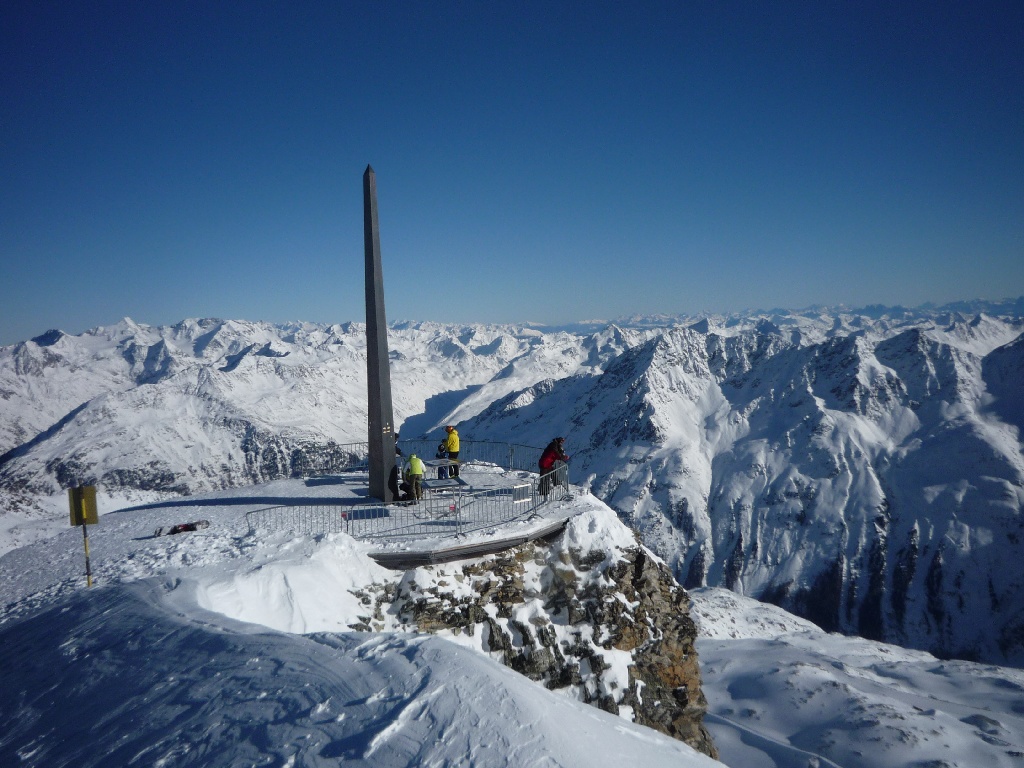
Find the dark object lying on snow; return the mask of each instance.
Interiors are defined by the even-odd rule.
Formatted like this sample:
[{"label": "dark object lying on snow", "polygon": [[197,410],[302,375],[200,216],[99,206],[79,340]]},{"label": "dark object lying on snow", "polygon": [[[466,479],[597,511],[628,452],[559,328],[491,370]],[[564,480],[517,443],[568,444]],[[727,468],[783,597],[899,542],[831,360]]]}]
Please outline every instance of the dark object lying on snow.
[{"label": "dark object lying on snow", "polygon": [[194,522],[178,524],[173,526],[157,528],[154,535],[156,536],[171,535],[186,532],[197,531],[195,530],[206,528],[211,524],[206,520],[199,520]]}]

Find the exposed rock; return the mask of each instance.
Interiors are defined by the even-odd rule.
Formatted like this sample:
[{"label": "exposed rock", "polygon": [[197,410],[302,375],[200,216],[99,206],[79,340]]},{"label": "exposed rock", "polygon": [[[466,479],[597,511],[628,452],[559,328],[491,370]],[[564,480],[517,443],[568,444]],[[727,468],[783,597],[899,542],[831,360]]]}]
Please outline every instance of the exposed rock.
[{"label": "exposed rock", "polygon": [[695,647],[696,628],[689,616],[689,599],[663,562],[633,540],[631,546],[613,546],[610,551],[577,547],[586,537],[572,539],[571,532],[550,542],[533,542],[478,560],[419,568],[406,573],[396,588],[383,589],[375,596],[376,612],[360,629],[405,628],[454,636],[455,641],[475,646],[515,670],[553,689],[566,690],[581,700],[681,740],[708,755],[717,756],[711,737],[702,722],[706,706]]}]

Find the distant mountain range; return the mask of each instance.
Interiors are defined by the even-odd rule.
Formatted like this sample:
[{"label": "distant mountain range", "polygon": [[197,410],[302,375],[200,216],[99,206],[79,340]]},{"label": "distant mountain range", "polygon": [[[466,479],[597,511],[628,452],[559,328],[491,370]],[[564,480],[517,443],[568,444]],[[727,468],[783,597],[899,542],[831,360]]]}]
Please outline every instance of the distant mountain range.
[{"label": "distant mountain range", "polygon": [[[727,316],[647,318],[555,329],[533,326],[396,323],[389,329],[395,414],[404,438],[438,434],[443,424],[458,423],[463,438],[542,446],[557,434],[566,436],[573,479],[610,504],[669,563],[685,586],[721,586],[781,606],[826,628],[960,657],[1024,666],[1024,453],[1024,299],[994,303],[965,302],[943,307],[781,310]],[[0,497],[3,510],[43,515],[43,500],[76,483],[183,494],[331,470],[351,443],[366,439],[365,344],[362,324],[320,325],[194,320],[156,329],[127,320],[72,337],[57,330],[0,350]]]}]

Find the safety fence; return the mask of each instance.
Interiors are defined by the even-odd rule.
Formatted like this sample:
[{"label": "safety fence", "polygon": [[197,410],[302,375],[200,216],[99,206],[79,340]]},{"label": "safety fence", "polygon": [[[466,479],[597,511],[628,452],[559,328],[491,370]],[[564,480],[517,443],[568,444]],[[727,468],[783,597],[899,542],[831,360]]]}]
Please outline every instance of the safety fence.
[{"label": "safety fence", "polygon": [[[510,470],[537,472],[537,465],[542,449],[525,445],[486,441],[461,440],[459,461],[491,464]],[[364,469],[368,467],[368,442],[332,445],[326,457],[318,456],[319,462],[308,456],[297,462],[302,477],[314,477],[324,474]],[[404,456],[415,454],[424,459],[432,458],[437,454],[440,439],[400,439],[396,444]]]},{"label": "safety fence", "polygon": [[[498,466],[511,471],[537,472],[537,463],[543,449],[524,445],[485,441],[461,440],[458,461],[462,463],[474,462]],[[400,439],[397,444],[405,456],[415,454],[424,459],[434,457],[437,453],[440,441],[420,439],[410,440]]]},{"label": "safety fence", "polygon": [[[571,494],[567,465],[561,464],[550,473],[540,477],[522,468],[528,455],[534,463],[541,450],[527,446],[463,441],[459,458],[461,483],[441,489],[425,490],[420,500],[384,504],[376,500],[326,504],[299,502],[256,510],[246,515],[250,530],[286,530],[313,535],[343,532],[361,540],[397,540],[454,537],[531,516],[546,503],[560,501]],[[421,441],[400,441],[405,454],[419,453]],[[365,464],[354,463],[344,471],[365,471]],[[493,467],[499,467],[508,471],[498,482]],[[344,446],[354,457],[360,456],[353,446]]]}]

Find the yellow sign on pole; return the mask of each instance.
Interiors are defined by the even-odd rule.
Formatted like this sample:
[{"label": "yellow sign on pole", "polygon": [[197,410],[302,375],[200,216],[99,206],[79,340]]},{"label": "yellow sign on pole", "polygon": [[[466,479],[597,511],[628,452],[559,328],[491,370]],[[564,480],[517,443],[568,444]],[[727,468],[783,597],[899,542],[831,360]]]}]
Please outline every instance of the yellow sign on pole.
[{"label": "yellow sign on pole", "polygon": [[83,530],[83,542],[85,555],[87,586],[91,588],[92,582],[88,536],[88,525],[98,524],[98,517],[96,499],[96,486],[84,486],[68,489],[70,512],[70,521],[72,526],[81,526]]},{"label": "yellow sign on pole", "polygon": [[84,486],[76,488],[68,488],[70,511],[70,522],[72,526],[91,525],[98,523],[98,517],[96,499],[96,486]]}]

